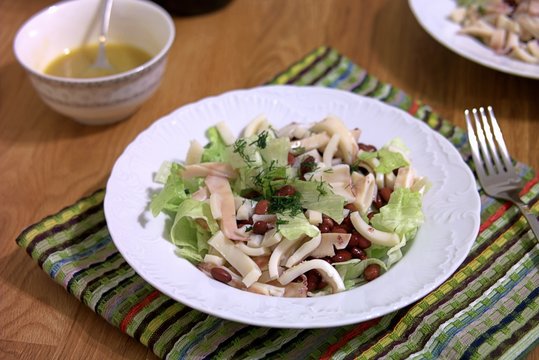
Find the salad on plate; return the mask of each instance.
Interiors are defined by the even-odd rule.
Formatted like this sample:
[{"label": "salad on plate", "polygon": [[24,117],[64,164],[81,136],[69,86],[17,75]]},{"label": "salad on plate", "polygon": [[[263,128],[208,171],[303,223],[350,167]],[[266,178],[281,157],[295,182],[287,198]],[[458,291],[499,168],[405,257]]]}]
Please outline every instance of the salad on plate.
[{"label": "salad on plate", "polygon": [[531,64],[539,64],[539,0],[457,0],[458,7],[450,13],[450,19],[461,26],[461,33],[473,36],[491,48],[495,53],[507,56]]},{"label": "salad on plate", "polygon": [[376,279],[402,258],[403,247],[414,238],[423,220],[422,199],[429,186],[428,180],[415,173],[407,146],[398,137],[380,148],[360,142],[361,129],[349,129],[338,117],[330,116],[312,124],[292,123],[280,129],[275,129],[263,115],[248,123],[240,137],[234,136],[223,121],[207,129],[208,142],[205,146],[192,139],[184,163],[165,161],[156,174],[155,181],[164,185],[161,191],[151,199],[150,208],[154,216],[163,213],[171,218],[170,241],[175,244],[178,255],[194,264],[211,278],[236,288],[264,295],[287,297],[311,297],[341,292]]}]

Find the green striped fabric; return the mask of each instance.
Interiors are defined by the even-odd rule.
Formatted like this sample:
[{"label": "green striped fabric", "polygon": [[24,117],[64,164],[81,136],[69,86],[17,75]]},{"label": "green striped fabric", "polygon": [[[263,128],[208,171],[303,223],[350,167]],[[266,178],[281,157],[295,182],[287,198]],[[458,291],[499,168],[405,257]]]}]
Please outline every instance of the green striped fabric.
[{"label": "green striped fabric", "polygon": [[[403,309],[380,318],[349,326],[324,329],[280,329],[256,327],[220,319],[191,309],[163,295],[138,276],[117,251],[109,235],[103,213],[104,189],[27,228],[16,241],[54,280],[110,323],[150,348],[158,357],[170,359],[193,359],[324,358],[347,359],[351,358],[428,359],[440,358],[455,359],[497,358],[512,359],[521,357],[536,346],[539,338],[539,248],[526,222],[515,207],[488,197],[481,192],[482,211],[480,233],[466,261],[445,283],[421,300]],[[439,116],[426,105],[413,100],[400,90],[381,82],[335,50],[327,47],[319,47],[272,80],[270,84],[293,84],[337,88],[376,98],[410,113],[450,140],[461,153],[465,161],[471,166],[465,132]],[[539,179],[530,168],[517,162],[517,169],[527,183],[522,195],[535,212],[539,211]]]}]

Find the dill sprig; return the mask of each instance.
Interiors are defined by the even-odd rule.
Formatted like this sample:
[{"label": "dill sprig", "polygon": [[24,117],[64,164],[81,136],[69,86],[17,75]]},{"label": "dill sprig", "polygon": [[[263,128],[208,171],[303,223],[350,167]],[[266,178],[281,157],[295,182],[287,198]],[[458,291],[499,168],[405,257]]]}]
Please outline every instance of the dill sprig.
[{"label": "dill sprig", "polygon": [[295,216],[304,211],[301,204],[301,193],[297,192],[290,196],[281,196],[273,195],[270,200],[270,205],[268,211],[269,213],[278,214],[286,214],[290,216]]},{"label": "dill sprig", "polygon": [[236,140],[233,145],[233,152],[236,153],[248,164],[252,163],[254,161],[244,152],[246,151],[247,143],[245,139],[243,138],[239,138],[241,139]]},{"label": "dill sprig", "polygon": [[258,134],[257,139],[250,143],[249,145],[254,145],[255,143],[257,147],[261,149],[262,149],[266,148],[267,144],[267,140],[269,133],[269,132],[265,130]]},{"label": "dill sprig", "polygon": [[286,176],[286,166],[278,166],[276,161],[272,160],[267,166],[260,166],[257,173],[253,178],[253,183],[257,188],[261,189],[263,194],[265,198],[269,198],[274,192],[274,188],[273,183],[277,180],[284,180]]}]

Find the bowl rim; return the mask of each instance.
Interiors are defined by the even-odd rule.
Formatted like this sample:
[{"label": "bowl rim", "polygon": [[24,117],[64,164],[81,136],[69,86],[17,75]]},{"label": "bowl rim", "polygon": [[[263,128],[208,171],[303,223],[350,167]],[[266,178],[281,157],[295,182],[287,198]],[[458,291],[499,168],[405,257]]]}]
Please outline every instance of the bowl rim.
[{"label": "bowl rim", "polygon": [[88,0],[62,0],[39,11],[26,20],[18,29],[13,41],[13,50],[18,63],[28,72],[32,75],[44,80],[48,80],[49,82],[71,84],[80,84],[117,82],[136,75],[140,75],[144,71],[152,67],[156,64],[161,62],[166,56],[175,39],[175,24],[170,14],[157,3],[147,0],[119,0],[126,2],[134,2],[142,4],[157,11],[163,18],[169,30],[168,37],[165,44],[156,55],[146,62],[141,65],[127,71],[111,75],[98,77],[86,78],[76,78],[55,76],[47,74],[41,71],[36,70],[25,63],[21,58],[17,49],[17,44],[22,35],[24,30],[32,21],[45,14],[55,7],[64,6],[70,3],[86,1]]}]

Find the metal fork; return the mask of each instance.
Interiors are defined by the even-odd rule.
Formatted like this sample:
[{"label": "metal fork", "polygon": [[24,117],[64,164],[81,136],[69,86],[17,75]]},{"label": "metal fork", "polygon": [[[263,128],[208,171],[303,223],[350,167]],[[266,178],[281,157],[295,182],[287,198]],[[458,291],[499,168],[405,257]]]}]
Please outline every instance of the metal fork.
[{"label": "metal fork", "polygon": [[485,192],[490,196],[512,202],[517,206],[525,217],[537,239],[539,239],[539,221],[537,216],[531,212],[529,207],[520,199],[519,193],[523,187],[523,183],[520,178],[516,173],[504,141],[503,136],[495,117],[492,107],[488,106],[488,117],[483,107],[476,109],[472,109],[474,127],[470,118],[470,112],[467,108],[464,113],[466,117],[468,137],[477,174],[480,182]]}]

